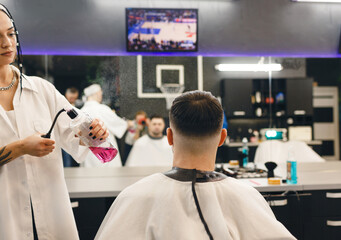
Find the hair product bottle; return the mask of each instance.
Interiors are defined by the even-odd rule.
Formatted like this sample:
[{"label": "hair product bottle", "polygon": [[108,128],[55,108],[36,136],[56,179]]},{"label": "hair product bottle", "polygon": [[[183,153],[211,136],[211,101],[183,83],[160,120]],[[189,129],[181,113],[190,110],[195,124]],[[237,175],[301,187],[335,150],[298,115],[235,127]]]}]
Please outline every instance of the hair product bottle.
[{"label": "hair product bottle", "polygon": [[288,151],[287,168],[287,183],[290,184],[297,184],[297,162],[294,156],[293,150],[293,146],[291,145],[289,145],[288,147]]},{"label": "hair product bottle", "polygon": [[72,119],[71,124],[70,122],[70,127],[73,131],[80,139],[92,152],[102,163],[110,162],[117,155],[118,151],[111,143],[108,138],[103,140],[97,139],[93,139],[90,135],[89,137],[90,126],[92,122],[92,118],[87,114],[82,112],[78,112],[74,109],[72,109],[67,111],[68,116]]}]

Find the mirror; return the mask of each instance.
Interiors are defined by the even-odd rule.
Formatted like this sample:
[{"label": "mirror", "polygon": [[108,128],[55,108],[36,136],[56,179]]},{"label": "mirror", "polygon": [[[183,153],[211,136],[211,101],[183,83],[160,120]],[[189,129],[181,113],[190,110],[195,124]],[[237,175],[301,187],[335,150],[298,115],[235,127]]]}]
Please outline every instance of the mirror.
[{"label": "mirror", "polygon": [[[98,83],[102,86],[104,93],[103,102],[116,110],[119,115],[128,119],[133,119],[136,111],[143,110],[149,115],[157,113],[168,119],[168,112],[166,102],[158,84],[179,84],[182,80],[186,90],[201,89],[210,91],[216,96],[220,96],[228,121],[229,138],[226,144],[231,148],[240,148],[242,138],[247,137],[250,145],[250,159],[254,158],[255,150],[258,145],[258,140],[264,140],[264,133],[262,129],[274,128],[288,130],[282,133],[284,138],[304,138],[313,149],[328,160],[339,160],[339,106],[338,93],[341,83],[341,62],[339,58],[296,58],[274,57],[201,57],[143,56],[44,56],[25,55],[24,60],[25,73],[29,75],[36,75],[51,81],[63,95],[67,87],[74,86],[82,92],[84,88],[93,83]],[[233,64],[281,64],[283,70],[274,72],[237,71],[217,71],[215,66],[219,64]],[[225,162],[229,160],[238,158],[238,151],[233,151],[229,149],[218,154],[217,162]],[[323,132],[335,133],[328,139],[323,136]],[[330,104],[324,105],[324,98],[331,100]]]}]

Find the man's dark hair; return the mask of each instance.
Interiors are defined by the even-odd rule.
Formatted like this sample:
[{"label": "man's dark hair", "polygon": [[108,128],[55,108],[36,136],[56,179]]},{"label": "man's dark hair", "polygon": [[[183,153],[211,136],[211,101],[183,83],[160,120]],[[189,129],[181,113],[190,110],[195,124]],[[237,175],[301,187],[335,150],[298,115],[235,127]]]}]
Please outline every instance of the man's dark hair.
[{"label": "man's dark hair", "polygon": [[77,88],[73,87],[70,87],[66,89],[65,94],[69,92],[70,93],[74,93],[72,94],[79,93],[79,90]]},{"label": "man's dark hair", "polygon": [[159,119],[163,119],[164,121],[164,119],[161,115],[155,114],[154,114],[150,117],[150,121],[155,118]]},{"label": "man's dark hair", "polygon": [[201,91],[193,91],[187,92],[176,98],[173,102],[169,115],[170,121],[175,128],[182,134],[186,136],[205,136],[219,132],[222,128],[223,116],[223,110],[221,105],[217,98],[216,98],[209,92]]}]

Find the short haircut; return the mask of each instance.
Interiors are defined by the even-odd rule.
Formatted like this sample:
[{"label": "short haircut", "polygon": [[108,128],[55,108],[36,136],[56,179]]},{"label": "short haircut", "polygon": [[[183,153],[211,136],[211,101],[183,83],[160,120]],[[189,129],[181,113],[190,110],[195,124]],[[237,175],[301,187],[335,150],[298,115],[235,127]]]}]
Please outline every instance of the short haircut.
[{"label": "short haircut", "polygon": [[200,91],[199,90],[187,92],[181,95],[174,100],[169,113],[170,121],[173,127],[181,134],[185,136],[192,136],[196,137],[205,136],[218,133],[222,129],[223,117],[223,110],[221,105],[217,98],[213,96],[210,92]]},{"label": "short haircut", "polygon": [[150,121],[155,118],[160,119],[162,119],[164,122],[164,118],[160,115],[156,114],[154,114],[150,117]]},{"label": "short haircut", "polygon": [[65,94],[68,93],[74,93],[72,94],[78,93],[79,95],[79,90],[77,88],[73,87],[70,87],[66,89]]}]

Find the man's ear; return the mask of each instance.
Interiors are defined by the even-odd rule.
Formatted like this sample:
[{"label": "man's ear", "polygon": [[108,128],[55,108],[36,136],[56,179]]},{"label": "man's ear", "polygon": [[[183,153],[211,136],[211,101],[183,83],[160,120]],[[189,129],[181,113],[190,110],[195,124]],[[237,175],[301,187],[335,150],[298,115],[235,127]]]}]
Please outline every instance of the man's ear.
[{"label": "man's ear", "polygon": [[171,145],[172,147],[173,143],[173,133],[171,128],[167,128],[166,132],[167,134],[167,138],[169,145]]},{"label": "man's ear", "polygon": [[225,141],[225,140],[227,136],[227,131],[224,127],[221,131],[221,134],[219,143],[219,147],[222,146]]}]

